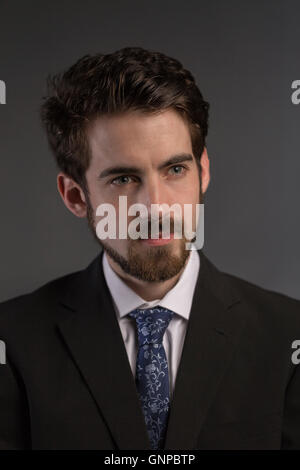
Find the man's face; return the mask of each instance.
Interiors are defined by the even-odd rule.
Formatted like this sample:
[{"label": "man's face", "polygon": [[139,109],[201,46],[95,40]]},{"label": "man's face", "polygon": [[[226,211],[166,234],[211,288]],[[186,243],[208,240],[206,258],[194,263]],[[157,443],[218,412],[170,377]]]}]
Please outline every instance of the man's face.
[{"label": "man's face", "polygon": [[[91,162],[86,174],[86,179],[89,190],[89,196],[86,201],[88,206],[88,221],[93,233],[113,263],[125,273],[143,281],[157,282],[172,278],[182,270],[190,253],[185,246],[187,240],[184,235],[184,204],[192,205],[193,213],[192,230],[196,231],[196,204],[200,202],[200,180],[198,168],[193,154],[190,134],[187,125],[181,117],[174,110],[166,110],[157,115],[145,114],[137,111],[118,115],[101,117],[93,121],[87,132],[91,153]],[[151,218],[151,204],[161,204],[166,203],[169,207],[176,203],[182,207],[182,234],[180,239],[171,238],[166,244],[154,243],[140,239],[118,239],[119,221],[119,196],[127,196],[127,208],[136,203],[142,203],[148,210],[149,230]],[[102,217],[96,215],[97,206],[104,203],[108,203],[114,206],[116,213],[117,238],[101,240],[96,236],[96,225]],[[171,158],[185,154],[180,163],[167,163]],[[174,231],[174,214],[170,211],[170,234]],[[139,215],[131,216],[126,215],[128,224]],[[164,219],[162,211],[159,215],[160,221]],[[151,239],[151,230],[148,235]]]}]

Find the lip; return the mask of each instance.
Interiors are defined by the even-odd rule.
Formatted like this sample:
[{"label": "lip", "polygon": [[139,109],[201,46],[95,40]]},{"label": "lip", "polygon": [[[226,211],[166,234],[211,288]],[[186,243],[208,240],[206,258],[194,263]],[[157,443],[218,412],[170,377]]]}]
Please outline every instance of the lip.
[{"label": "lip", "polygon": [[[151,239],[152,238],[144,239],[140,239],[140,241],[149,245],[164,245],[168,243],[174,239],[174,234],[172,233],[170,233],[170,237],[169,238],[165,238]],[[162,234],[161,232],[160,232],[159,233],[160,238]]]}]

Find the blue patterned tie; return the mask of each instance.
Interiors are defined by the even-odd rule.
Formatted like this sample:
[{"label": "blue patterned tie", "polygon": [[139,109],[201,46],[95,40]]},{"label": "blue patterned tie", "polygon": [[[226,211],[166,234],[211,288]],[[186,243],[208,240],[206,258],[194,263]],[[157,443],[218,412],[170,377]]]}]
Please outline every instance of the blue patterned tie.
[{"label": "blue patterned tie", "polygon": [[145,420],[152,449],[159,449],[163,446],[168,419],[170,398],[169,395],[169,380],[168,365],[165,350],[162,342],[165,331],[171,321],[174,311],[158,306],[153,308],[141,309],[136,309],[128,314],[136,320],[139,347],[137,356],[136,371],[136,384]]}]

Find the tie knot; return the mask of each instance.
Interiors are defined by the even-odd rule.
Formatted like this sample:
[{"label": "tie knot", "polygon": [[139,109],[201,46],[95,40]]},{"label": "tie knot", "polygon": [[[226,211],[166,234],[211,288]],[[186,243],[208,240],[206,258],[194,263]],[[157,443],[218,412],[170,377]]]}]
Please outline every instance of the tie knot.
[{"label": "tie knot", "polygon": [[160,306],[144,309],[135,309],[127,315],[135,319],[137,328],[139,346],[143,346],[149,344],[157,344],[157,348],[162,343],[163,337],[166,330],[173,316],[174,312],[166,308]]}]

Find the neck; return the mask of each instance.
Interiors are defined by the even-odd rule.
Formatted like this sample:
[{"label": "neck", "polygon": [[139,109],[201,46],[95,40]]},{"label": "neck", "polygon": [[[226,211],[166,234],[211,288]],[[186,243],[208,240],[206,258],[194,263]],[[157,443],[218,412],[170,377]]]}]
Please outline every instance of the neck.
[{"label": "neck", "polygon": [[136,278],[124,272],[120,266],[106,253],[108,261],[111,267],[114,271],[126,284],[129,287],[138,295],[146,301],[150,301],[158,299],[162,299],[168,291],[172,289],[178,281],[184,270],[189,259],[188,257],[182,269],[173,277],[164,281],[152,282],[144,281]]}]

